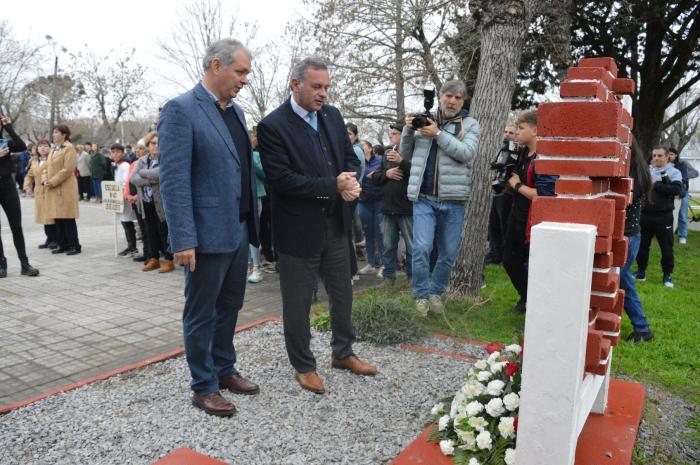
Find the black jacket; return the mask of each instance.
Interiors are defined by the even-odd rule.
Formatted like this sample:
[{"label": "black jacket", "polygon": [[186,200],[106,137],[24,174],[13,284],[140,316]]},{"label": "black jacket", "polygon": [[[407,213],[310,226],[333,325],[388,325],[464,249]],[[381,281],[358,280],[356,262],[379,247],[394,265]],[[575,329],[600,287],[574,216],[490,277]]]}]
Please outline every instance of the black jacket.
[{"label": "black jacket", "polygon": [[[308,155],[314,152],[312,139],[307,135],[308,124],[294,112],[289,99],[258,123],[257,134],[262,164],[271,188],[272,225],[274,246],[279,252],[302,258],[309,258],[320,252],[325,233],[329,202],[334,199],[342,224],[343,231],[350,232],[351,218],[349,204],[341,199],[337,191],[336,179],[325,174],[324,167]],[[338,109],[325,104],[318,113],[319,129],[325,126],[329,148],[340,171],[360,171],[360,162],[354,152],[348,136],[344,121]]]},{"label": "black jacket", "polygon": [[[411,163],[404,159],[398,164],[384,159],[380,170],[373,175],[373,179],[376,184],[383,186],[383,203],[382,214],[408,215],[412,215],[413,210],[412,205],[407,196],[407,188],[410,175]],[[389,179],[386,175],[386,170],[399,166],[404,178],[400,181]]]},{"label": "black jacket", "polygon": [[6,176],[16,172],[16,164],[14,159],[11,154],[13,153],[25,151],[27,147],[25,143],[15,132],[11,125],[9,125],[0,127],[0,139],[6,131],[10,138],[7,140],[7,144],[10,154],[0,158],[0,176]]},{"label": "black jacket", "polygon": [[652,202],[644,205],[642,209],[643,216],[656,215],[666,215],[673,212],[674,208],[674,200],[676,196],[680,196],[682,191],[682,184],[680,181],[668,182],[663,182],[659,181],[654,183],[652,191]]}]

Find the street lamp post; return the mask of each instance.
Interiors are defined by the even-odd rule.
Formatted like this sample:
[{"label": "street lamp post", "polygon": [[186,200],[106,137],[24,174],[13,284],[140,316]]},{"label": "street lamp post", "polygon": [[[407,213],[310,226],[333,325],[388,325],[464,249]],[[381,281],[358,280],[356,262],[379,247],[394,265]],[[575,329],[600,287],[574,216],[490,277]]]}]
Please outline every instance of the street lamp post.
[{"label": "street lamp post", "polygon": [[51,45],[53,49],[54,53],[54,66],[52,88],[51,106],[50,123],[49,140],[51,140],[51,136],[56,123],[55,122],[57,110],[57,83],[58,61],[58,55],[59,51],[66,51],[66,47],[61,47],[61,49],[57,51],[57,44],[51,35],[45,35],[46,39]]}]

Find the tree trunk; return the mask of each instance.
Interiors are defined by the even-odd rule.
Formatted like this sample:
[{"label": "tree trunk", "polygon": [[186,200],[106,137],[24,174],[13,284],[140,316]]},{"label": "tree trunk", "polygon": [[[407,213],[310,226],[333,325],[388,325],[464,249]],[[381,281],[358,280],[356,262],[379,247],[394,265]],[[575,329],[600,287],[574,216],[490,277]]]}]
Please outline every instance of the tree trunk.
[{"label": "tree trunk", "polygon": [[471,104],[471,114],[480,124],[480,145],[472,167],[471,196],[465,207],[465,216],[459,249],[447,293],[451,298],[478,298],[483,280],[482,276],[486,249],[487,230],[491,201],[490,172],[489,163],[498,151],[502,142],[503,129],[507,119],[514,90],[527,28],[537,5],[537,0],[509,1],[472,1],[469,6],[480,25],[481,53],[476,84]]}]

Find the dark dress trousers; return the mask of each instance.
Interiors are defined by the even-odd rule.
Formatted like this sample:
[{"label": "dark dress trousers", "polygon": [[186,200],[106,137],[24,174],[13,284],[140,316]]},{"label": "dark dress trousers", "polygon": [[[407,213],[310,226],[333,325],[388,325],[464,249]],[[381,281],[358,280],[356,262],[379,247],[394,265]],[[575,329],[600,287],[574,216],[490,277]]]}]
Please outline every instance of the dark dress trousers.
[{"label": "dark dress trousers", "polygon": [[222,111],[213,98],[200,83],[192,90],[171,100],[163,107],[158,126],[160,157],[160,185],[169,232],[169,242],[173,253],[192,248],[196,251],[196,270],[185,269],[185,305],[183,315],[183,327],[185,351],[192,378],[191,387],[195,393],[204,395],[219,391],[219,379],[233,376],[236,359],[233,337],[239,311],[242,307],[245,289],[249,243],[257,246],[257,203],[249,200],[255,198],[256,188],[254,170],[249,169],[252,163],[252,149],[245,127],[244,114],[234,103]]},{"label": "dark dress trousers", "polygon": [[350,356],[355,338],[351,320],[352,294],[348,240],[352,218],[349,205],[337,194],[336,179],[340,172],[351,171],[360,172],[360,163],[353,151],[341,113],[334,107],[325,104],[317,114],[318,128],[314,129],[292,109],[288,100],[262,120],[258,126],[258,140],[261,159],[271,190],[273,244],[279,256],[280,284],[282,293],[285,342],[291,364],[300,374],[316,370],[316,361],[310,349],[310,334],[309,313],[314,279],[318,276],[323,280],[329,299],[332,334],[331,346],[333,356],[340,359]]}]

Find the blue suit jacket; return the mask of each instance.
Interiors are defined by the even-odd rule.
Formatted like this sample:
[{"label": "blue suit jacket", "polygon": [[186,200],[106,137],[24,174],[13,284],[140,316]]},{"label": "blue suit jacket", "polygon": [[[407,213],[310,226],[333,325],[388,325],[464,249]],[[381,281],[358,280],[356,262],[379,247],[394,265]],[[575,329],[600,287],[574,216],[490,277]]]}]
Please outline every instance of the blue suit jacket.
[{"label": "blue suit jacket", "polygon": [[[230,133],[213,100],[200,83],[191,90],[167,102],[161,112],[158,125],[160,169],[160,185],[169,232],[170,245],[173,253],[194,247],[200,253],[229,253],[239,249],[242,234],[239,216],[241,191],[241,162]],[[259,244],[257,233],[257,202],[253,202],[254,221],[248,221],[249,242],[255,245]],[[250,159],[250,173],[251,199],[256,199],[256,182],[251,153],[243,154]],[[244,127],[246,126],[243,111],[235,105],[236,112]]]}]

